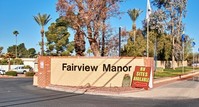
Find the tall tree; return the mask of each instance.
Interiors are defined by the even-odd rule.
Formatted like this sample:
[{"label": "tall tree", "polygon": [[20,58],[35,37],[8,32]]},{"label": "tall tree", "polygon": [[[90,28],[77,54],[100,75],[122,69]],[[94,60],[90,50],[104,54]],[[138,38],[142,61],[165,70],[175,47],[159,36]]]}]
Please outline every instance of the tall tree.
[{"label": "tall tree", "polygon": [[[71,27],[72,28],[76,31],[74,39],[75,44],[75,48],[77,55],[83,55],[83,53],[85,50],[85,37],[88,39],[91,49],[95,57],[96,56],[100,56],[99,42],[100,36],[100,31],[104,28],[105,24],[105,20],[109,19],[110,17],[115,15],[119,13],[118,10],[118,3],[122,0],[59,0],[57,4],[57,9],[60,13],[60,15],[64,16],[66,20],[70,23]],[[103,32],[105,31],[104,29]]]},{"label": "tall tree", "polygon": [[[70,35],[68,31],[68,23],[64,21],[62,17],[61,17],[57,19],[55,23],[53,23],[49,26],[48,30],[45,34],[45,35],[47,39],[47,46],[48,54],[53,55],[61,55],[65,54],[66,55],[70,55],[73,51],[74,46],[69,42],[69,37]],[[67,54],[64,53],[69,53]]]},{"label": "tall tree", "polygon": [[[18,47],[18,57],[21,58],[29,58],[29,57],[33,55],[31,54],[36,54],[32,52],[35,52],[32,50],[36,50],[34,48],[30,48],[31,52],[30,53],[29,48],[27,51],[27,48],[26,48],[24,43],[22,43],[17,46]],[[7,48],[7,52],[13,55],[15,54],[15,48],[16,46],[14,45],[12,46],[11,46]]]},{"label": "tall tree", "polygon": [[41,31],[40,31],[42,39],[41,46],[41,55],[44,55],[44,26],[51,20],[50,15],[45,14],[41,14],[39,12],[37,16],[33,16],[35,21],[37,22],[40,27],[41,25]]},{"label": "tall tree", "polygon": [[172,35],[172,66],[175,70],[174,61],[180,58],[176,56],[182,49],[181,43],[180,40],[182,32],[184,29],[184,27],[182,23],[182,16],[184,16],[185,18],[187,0],[154,0],[153,3],[154,5],[158,7],[158,9],[162,9],[167,17],[167,18],[164,22],[166,23],[167,29],[169,32],[170,30],[170,35]]},{"label": "tall tree", "polygon": [[135,43],[136,35],[135,36],[136,32],[136,21],[139,16],[142,12],[142,10],[138,9],[130,9],[132,10],[128,10],[128,13],[130,17],[133,22],[132,28],[133,32],[133,35],[134,39],[133,37]]},{"label": "tall tree", "polygon": [[28,56],[27,54],[28,58],[35,58],[36,56],[36,50],[33,48],[31,48],[27,50]]},{"label": "tall tree", "polygon": [[8,70],[11,70],[11,65],[10,67],[11,63],[11,58],[14,58],[15,57],[14,54],[8,52],[8,54],[7,52],[4,56],[5,59],[8,59]]},{"label": "tall tree", "polygon": [[[136,33],[136,35],[138,35],[137,39],[134,43],[132,39],[128,39],[126,46],[125,44],[122,50],[122,56],[144,56],[144,52],[146,48],[146,39],[145,41],[143,34],[142,36],[142,31],[140,30],[139,29]],[[134,34],[130,32],[129,35],[131,36]]]},{"label": "tall tree", "polygon": [[16,50],[15,48],[16,55],[15,53],[17,59],[17,47],[18,49],[17,44],[17,37],[19,33],[16,29],[14,32],[13,30],[13,33],[16,37]]}]

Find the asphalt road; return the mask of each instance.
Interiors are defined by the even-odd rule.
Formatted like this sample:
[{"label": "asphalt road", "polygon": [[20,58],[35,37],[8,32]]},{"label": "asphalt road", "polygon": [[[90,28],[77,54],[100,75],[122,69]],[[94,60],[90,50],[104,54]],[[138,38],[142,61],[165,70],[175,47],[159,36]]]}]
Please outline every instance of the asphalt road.
[{"label": "asphalt road", "polygon": [[[24,79],[0,79],[0,107],[199,107],[199,98],[191,99],[170,99],[138,98],[126,98],[118,97],[100,96],[90,95],[78,94],[62,92],[55,91],[43,89],[32,86],[32,79],[30,78],[26,78]],[[174,86],[176,85],[172,85],[170,86]],[[162,88],[164,87],[159,87]]]}]

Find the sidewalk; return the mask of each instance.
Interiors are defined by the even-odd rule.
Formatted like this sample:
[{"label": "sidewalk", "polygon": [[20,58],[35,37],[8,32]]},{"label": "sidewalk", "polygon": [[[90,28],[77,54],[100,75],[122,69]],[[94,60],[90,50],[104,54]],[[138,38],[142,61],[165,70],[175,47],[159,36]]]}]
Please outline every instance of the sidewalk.
[{"label": "sidewalk", "polygon": [[[154,88],[152,89],[146,90],[138,88],[124,87],[113,87],[109,88],[105,87],[73,87],[59,86],[51,85],[45,88],[47,88],[48,89],[60,91],[76,93],[81,94],[101,95],[110,96],[125,97],[129,97],[148,98],[169,98],[178,96],[178,98],[199,98],[199,94],[198,90],[192,89],[185,89],[181,88],[177,89],[167,88],[159,88],[159,87],[172,82],[189,78],[196,75],[199,75],[199,71],[198,71],[196,72],[195,72],[180,76],[176,77],[164,78],[158,79],[154,79]],[[189,93],[182,93],[184,92],[188,92],[189,90]],[[197,87],[198,88],[199,90],[199,87]]]}]

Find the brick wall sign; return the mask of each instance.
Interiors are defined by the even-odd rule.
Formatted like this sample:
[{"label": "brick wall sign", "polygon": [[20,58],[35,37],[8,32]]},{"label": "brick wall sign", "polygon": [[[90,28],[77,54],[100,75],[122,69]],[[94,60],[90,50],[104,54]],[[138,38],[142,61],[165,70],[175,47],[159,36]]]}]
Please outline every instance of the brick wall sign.
[{"label": "brick wall sign", "polygon": [[153,83],[152,80],[153,82],[153,77],[151,67],[137,66],[136,65],[135,70],[133,74],[132,85],[133,88],[143,88],[147,90],[148,88],[152,88],[153,87]]},{"label": "brick wall sign", "polygon": [[102,57],[97,58],[93,57],[94,58],[90,57],[89,58],[85,57],[57,57],[43,56],[39,56],[38,59],[38,71],[37,76],[38,76],[37,80],[39,88],[40,87],[45,87],[51,84],[53,85],[70,86],[84,86],[105,87],[120,87],[124,86],[123,79],[125,74],[130,76],[127,82],[127,86],[131,85],[132,74],[133,74],[136,65],[143,66],[147,66],[152,67],[154,59],[153,58],[131,57],[116,57],[112,58]]}]

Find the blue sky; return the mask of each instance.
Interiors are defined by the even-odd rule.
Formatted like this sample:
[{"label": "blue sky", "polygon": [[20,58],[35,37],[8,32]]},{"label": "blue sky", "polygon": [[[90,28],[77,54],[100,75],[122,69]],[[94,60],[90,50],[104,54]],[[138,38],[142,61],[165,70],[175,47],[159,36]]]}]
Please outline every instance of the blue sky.
[{"label": "blue sky", "polygon": [[[59,15],[56,11],[56,4],[57,0],[0,0],[0,37],[1,43],[0,41],[0,46],[3,46],[4,48],[3,52],[7,52],[7,48],[10,46],[15,45],[15,37],[13,34],[13,30],[18,30],[20,34],[19,33],[18,40],[18,44],[23,43],[25,43],[27,49],[28,48],[34,48],[38,51],[40,51],[40,48],[38,44],[41,40],[40,31],[40,26],[34,21],[33,16],[37,15],[39,13],[45,13],[50,14],[52,19],[49,23],[45,28],[46,31],[48,27],[48,26],[57,19]],[[187,16],[184,22],[186,24],[185,33],[195,40],[196,44],[195,49],[196,52],[199,46],[199,19],[198,11],[199,9],[198,3],[199,5],[199,0],[189,0],[188,3],[187,11]],[[143,12],[138,19],[136,23],[138,28],[142,28],[142,20],[144,20],[146,15],[146,1],[148,0],[126,0],[126,2],[125,2],[120,5],[121,9],[121,11],[125,12],[129,9],[136,8],[143,10]],[[109,21],[113,28],[117,31],[119,26],[125,27],[128,30],[130,30],[132,26],[132,22],[127,13],[120,15],[121,19],[117,18],[113,18]],[[71,40],[73,39],[71,36]],[[70,33],[73,34],[73,32]]]}]

